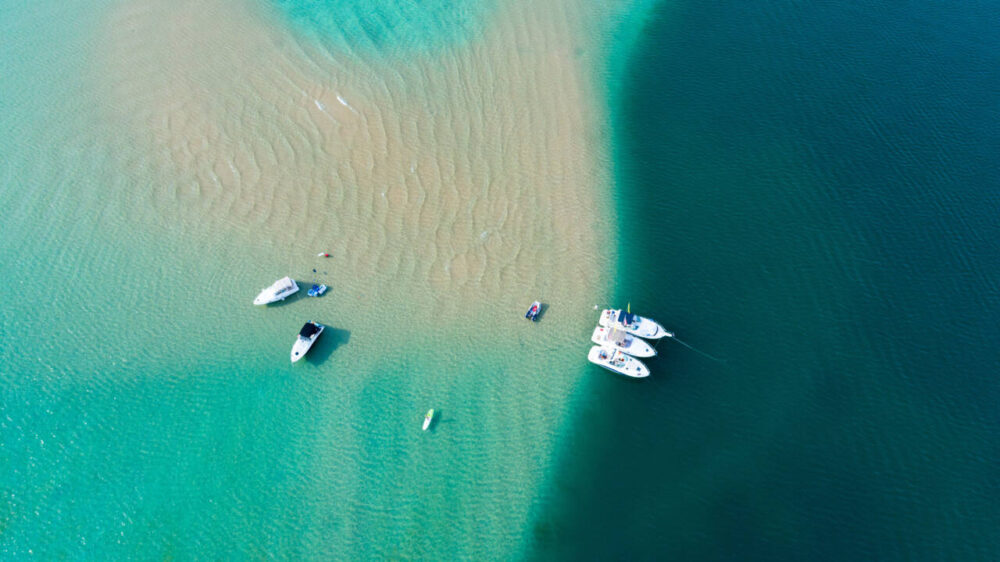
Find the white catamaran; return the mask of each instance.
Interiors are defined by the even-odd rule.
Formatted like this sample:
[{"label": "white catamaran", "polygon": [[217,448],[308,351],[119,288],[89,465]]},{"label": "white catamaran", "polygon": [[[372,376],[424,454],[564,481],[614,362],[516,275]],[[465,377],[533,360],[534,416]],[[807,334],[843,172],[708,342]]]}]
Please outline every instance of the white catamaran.
[{"label": "white catamaran", "polygon": [[595,364],[622,375],[635,378],[644,378],[649,376],[650,372],[647,366],[637,359],[630,356],[619,350],[609,347],[593,346],[588,353],[588,360]]}]

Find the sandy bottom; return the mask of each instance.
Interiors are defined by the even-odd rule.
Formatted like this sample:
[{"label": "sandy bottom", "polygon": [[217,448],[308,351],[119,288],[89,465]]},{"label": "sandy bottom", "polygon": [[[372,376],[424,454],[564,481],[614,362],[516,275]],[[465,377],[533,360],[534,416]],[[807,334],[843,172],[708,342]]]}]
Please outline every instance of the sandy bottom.
[{"label": "sandy bottom", "polygon": [[139,207],[152,209],[168,222],[178,218],[247,231],[246,249],[262,260],[304,259],[326,250],[363,285],[442,313],[442,294],[464,313],[475,303],[520,303],[534,295],[574,306],[590,301],[606,280],[605,266],[614,243],[612,213],[606,200],[608,171],[599,104],[588,98],[591,87],[575,54],[581,42],[568,3],[514,4],[494,14],[482,37],[416,54],[385,52],[345,53],[324,51],[316,41],[296,38],[278,15],[224,2],[160,2],[148,0],[124,4],[108,23],[106,53],[114,118],[126,120],[139,143],[147,142],[157,180],[136,192]]},{"label": "sandy bottom", "polygon": [[[91,536],[87,513],[107,511],[133,530],[125,551],[300,557],[333,552],[352,559],[397,556],[503,558],[518,557],[554,465],[557,436],[569,418],[567,400],[581,380],[596,303],[605,304],[616,258],[606,117],[591,70],[595,25],[574,2],[514,2],[492,11],[480,34],[410,53],[387,49],[344,52],[325,48],[268,7],[234,2],[142,0],[120,4],[106,20],[87,59],[105,139],[90,125],[79,133],[81,144],[115,147],[103,172],[72,197],[93,211],[80,216],[81,245],[60,267],[77,279],[73,302],[38,313],[74,320],[74,341],[84,342],[70,364],[59,348],[31,350],[59,384],[72,386],[81,412],[106,411],[109,422],[93,435],[93,443],[120,442],[121,458],[86,451],[82,439],[65,445],[82,459],[75,474],[93,474],[137,495],[130,503],[110,496],[79,514],[80,537]],[[283,275],[330,284],[330,295],[258,310],[249,304],[257,291]],[[287,357],[293,334],[310,317],[330,325],[313,359],[290,368]],[[548,304],[541,323],[528,325],[523,312],[536,299]],[[418,430],[426,408],[437,407],[442,418],[428,434]],[[35,529],[28,516],[17,529]],[[121,428],[146,428],[123,436]],[[53,235],[51,247],[67,246]]]}]

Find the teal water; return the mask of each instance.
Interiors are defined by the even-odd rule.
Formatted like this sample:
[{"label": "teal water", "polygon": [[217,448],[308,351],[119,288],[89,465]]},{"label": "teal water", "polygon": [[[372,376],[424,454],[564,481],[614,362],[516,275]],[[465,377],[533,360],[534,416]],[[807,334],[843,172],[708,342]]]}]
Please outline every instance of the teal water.
[{"label": "teal water", "polygon": [[997,463],[1000,450],[998,315],[1000,311],[1000,184],[998,106],[1000,48],[991,3],[769,3],[675,1],[660,5],[627,61],[616,99],[617,158],[623,243],[616,286],[619,301],[667,323],[685,341],[725,361],[715,362],[670,341],[661,341],[652,379],[641,385],[610,379],[594,381],[594,406],[567,437],[558,495],[534,527],[535,558],[667,560],[992,560],[1000,550]]},{"label": "teal water", "polygon": [[342,2],[335,0],[276,0],[275,4],[302,31],[313,35],[336,50],[368,54],[389,52],[404,54],[435,49],[464,42],[481,34],[486,16],[493,7],[493,1],[462,2],[453,0],[432,0],[377,2],[364,1]]},{"label": "teal water", "polygon": [[[736,3],[665,2],[637,29],[586,27],[609,47],[611,60],[600,60],[590,36],[570,49],[522,22],[509,26],[513,68],[529,67],[536,56],[592,58],[612,93],[618,268],[607,267],[607,293],[662,322],[715,361],[666,339],[646,381],[626,381],[579,362],[593,319],[589,306],[567,311],[571,283],[554,277],[580,240],[553,237],[554,213],[521,228],[515,219],[549,200],[513,190],[533,155],[517,134],[544,138],[556,123],[546,161],[572,128],[491,95],[514,76],[501,57],[481,56],[491,80],[476,82],[474,65],[421,57],[480,45],[504,3],[252,3],[261,13],[225,21],[240,2],[186,5],[149,1],[101,4],[40,2],[11,5],[0,25],[0,269],[6,284],[0,295],[0,550],[5,558],[519,559],[991,559],[999,549],[997,495],[997,289],[997,43],[986,3],[753,7]],[[406,202],[432,200],[416,216],[386,211],[378,192],[365,193],[364,170],[388,167],[394,161],[343,158],[340,137],[300,116],[310,110],[338,121],[333,130],[363,137],[348,119],[366,111],[364,94],[397,109],[427,107],[443,121],[402,123],[402,137],[425,151],[456,152],[487,129],[465,112],[504,122],[500,143],[477,142],[475,165],[427,156],[418,163],[454,183],[477,166],[490,168],[486,195],[461,201],[470,210],[514,199],[494,247],[488,231],[472,231],[481,255],[529,256],[476,268],[448,253],[449,231],[466,227],[428,182],[404,194]],[[283,274],[330,283],[330,295],[260,310],[247,305],[258,288]],[[287,365],[290,336],[309,317],[332,326],[303,365]],[[180,62],[142,48],[163,33],[172,53],[210,41],[230,75],[197,52]],[[293,55],[311,48],[298,34],[314,34],[326,53],[305,57],[322,78],[309,83]],[[552,305],[536,327],[509,313],[539,295]],[[641,4],[587,5],[593,19],[615,19]],[[380,108],[374,134],[393,136],[392,110]],[[200,167],[219,145],[243,158]],[[423,236],[445,242],[411,252],[399,240]],[[468,108],[439,93],[407,93],[452,84]],[[432,405],[440,416],[430,432],[418,431],[423,414]],[[269,33],[260,43],[240,43],[223,22],[242,34]],[[423,71],[441,64],[456,71],[452,81]],[[558,162],[545,187],[572,173]],[[610,229],[611,211],[597,217],[596,230]],[[442,217],[447,229],[414,227]],[[336,73],[360,60],[360,74]],[[313,258],[333,243],[331,261]],[[386,80],[395,59],[408,65]],[[374,52],[391,62],[368,67]]]},{"label": "teal water", "polygon": [[[579,337],[591,323],[591,281],[568,283],[562,278],[594,258],[574,253],[586,236],[560,241],[563,222],[532,214],[560,200],[558,190],[529,190],[534,174],[570,181],[577,163],[541,157],[522,139],[575,134],[573,114],[500,111],[510,100],[483,98],[476,70],[460,52],[438,54],[407,40],[359,43],[393,56],[413,46],[405,67],[368,67],[348,52],[318,49],[266,2],[207,2],[183,4],[150,0],[99,4],[44,2],[14,5],[0,20],[0,217],[0,268],[7,288],[0,292],[0,552],[4,558],[83,559],[178,558],[384,559],[518,558],[553,461],[554,442],[570,414],[567,397],[583,384]],[[518,83],[544,67],[529,53],[505,66],[506,43],[481,55],[491,94]],[[256,308],[249,304],[258,290],[283,275],[332,286],[323,299],[295,298],[279,306]],[[310,318],[330,326],[307,358],[294,366],[287,359],[296,331]],[[533,29],[534,42],[556,36],[522,18],[493,25],[511,34]],[[524,322],[522,309],[536,297],[555,303],[538,326]],[[438,417],[427,433],[419,428],[429,406]],[[579,206],[587,194],[576,193],[561,209]],[[559,93],[535,88],[531,100]],[[589,154],[580,144],[566,154]]]}]

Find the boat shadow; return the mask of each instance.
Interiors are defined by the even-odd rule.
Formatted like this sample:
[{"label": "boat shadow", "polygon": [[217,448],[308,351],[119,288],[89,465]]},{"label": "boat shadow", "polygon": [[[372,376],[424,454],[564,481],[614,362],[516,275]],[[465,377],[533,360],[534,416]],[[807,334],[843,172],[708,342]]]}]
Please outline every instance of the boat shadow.
[{"label": "boat shadow", "polygon": [[440,408],[435,408],[435,412],[430,424],[427,429],[428,432],[435,432],[438,425],[445,422],[444,415],[445,410]]},{"label": "boat shadow", "polygon": [[349,342],[351,332],[347,330],[333,328],[326,325],[322,335],[318,338],[305,359],[311,364],[319,365],[328,360],[335,350]]},{"label": "boat shadow", "polygon": [[536,322],[542,320],[549,306],[543,302],[539,304],[539,310],[532,322]]}]

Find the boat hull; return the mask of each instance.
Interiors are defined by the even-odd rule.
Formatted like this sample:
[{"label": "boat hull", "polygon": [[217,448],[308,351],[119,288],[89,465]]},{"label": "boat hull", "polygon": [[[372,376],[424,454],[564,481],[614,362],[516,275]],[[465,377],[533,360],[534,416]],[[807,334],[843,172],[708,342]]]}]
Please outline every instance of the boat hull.
[{"label": "boat hull", "polygon": [[297,283],[289,277],[287,277],[277,281],[270,286],[262,290],[254,300],[254,305],[260,306],[284,300],[299,290]]},{"label": "boat hull", "polygon": [[636,357],[646,358],[655,356],[657,353],[655,349],[642,339],[632,334],[627,336],[621,345],[609,340],[607,336],[610,329],[602,326],[597,326],[592,335],[591,341],[600,346],[605,346],[620,350],[629,355]]},{"label": "boat hull", "polygon": [[650,372],[647,366],[640,361],[619,351],[609,347],[593,346],[588,354],[588,360],[593,363],[615,373],[632,378],[644,378],[649,376]]},{"label": "boat hull", "polygon": [[315,324],[319,327],[318,331],[309,338],[304,338],[298,335],[291,351],[290,358],[292,363],[295,363],[304,357],[324,330],[326,327],[320,324]]},{"label": "boat hull", "polygon": [[604,309],[599,320],[600,325],[607,328],[620,325],[630,334],[647,339],[658,339],[668,336],[672,336],[672,334],[664,329],[661,325],[651,319],[635,315],[633,317],[633,322],[627,325],[621,324],[618,321],[620,309]]},{"label": "boat hull", "polygon": [[535,300],[529,308],[529,309],[525,315],[525,318],[532,321],[536,321],[541,310],[541,303]]}]

